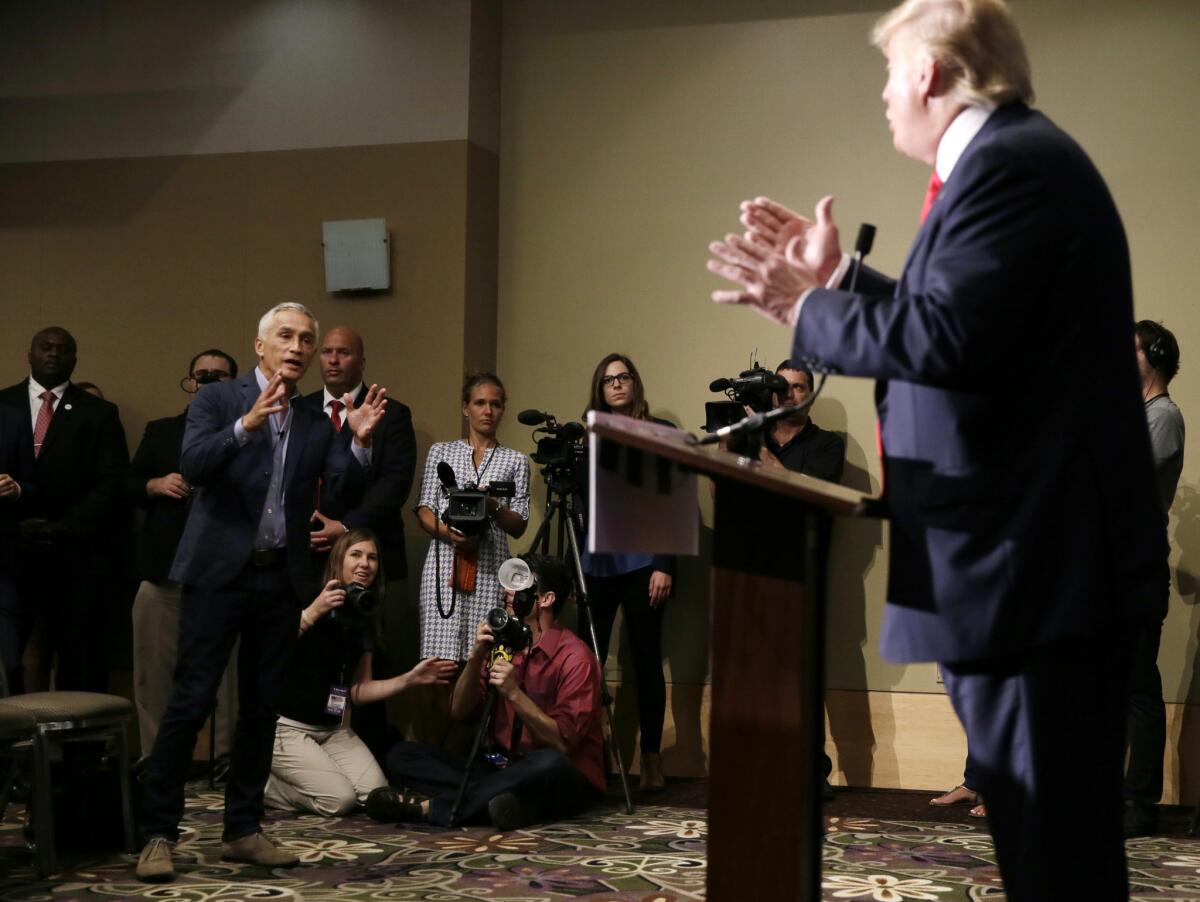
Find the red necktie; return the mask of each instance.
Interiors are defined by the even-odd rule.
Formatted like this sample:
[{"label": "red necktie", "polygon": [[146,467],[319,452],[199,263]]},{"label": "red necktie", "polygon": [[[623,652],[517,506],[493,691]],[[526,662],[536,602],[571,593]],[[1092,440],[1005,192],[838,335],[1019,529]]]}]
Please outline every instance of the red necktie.
[{"label": "red necktie", "polygon": [[925,196],[920,217],[920,223],[924,223],[938,194],[943,186],[943,183],[938,174],[935,168],[931,174],[930,179]]},{"label": "red necktie", "polygon": [[342,425],[342,421],[339,414],[344,404],[339,400],[332,400],[331,406],[330,420],[336,432],[340,432]]},{"label": "red necktie", "polygon": [[54,404],[57,398],[52,391],[47,390],[38,395],[42,401],[42,405],[38,413],[34,431],[34,451],[35,457],[39,456],[54,413]]}]

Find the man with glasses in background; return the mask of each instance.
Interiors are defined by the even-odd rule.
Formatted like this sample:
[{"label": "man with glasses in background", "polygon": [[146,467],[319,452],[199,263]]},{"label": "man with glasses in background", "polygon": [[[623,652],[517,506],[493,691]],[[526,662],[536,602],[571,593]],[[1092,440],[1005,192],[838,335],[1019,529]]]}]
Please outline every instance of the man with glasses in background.
[{"label": "man with glasses in background", "polygon": [[[168,575],[186,521],[193,489],[178,471],[188,407],[177,415],[149,421],[132,462],[126,484],[127,499],[145,512],[137,548],[137,571],[140,581],[132,609],[134,689],[143,762],[149,756],[172,689],[177,652],[181,589]],[[236,360],[219,349],[209,349],[193,357],[186,376],[180,380],[181,390],[193,395],[207,384],[227,381],[238,376]],[[227,761],[236,713],[235,655],[232,657],[222,680],[215,712],[215,750],[218,761]]]}]

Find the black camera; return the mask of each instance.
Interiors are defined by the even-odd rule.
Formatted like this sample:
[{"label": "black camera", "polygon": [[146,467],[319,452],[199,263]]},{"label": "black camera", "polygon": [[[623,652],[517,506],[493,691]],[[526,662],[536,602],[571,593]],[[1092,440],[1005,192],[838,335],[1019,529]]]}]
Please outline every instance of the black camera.
[{"label": "black camera", "polygon": [[530,458],[539,465],[556,469],[570,469],[586,457],[587,449],[583,441],[586,431],[585,427],[578,422],[559,423],[551,413],[530,409],[518,413],[518,421],[525,425],[540,426],[534,433],[543,437],[537,439],[535,452]]},{"label": "black camera", "polygon": [[328,615],[331,620],[357,624],[364,622],[368,619],[378,606],[378,595],[373,589],[354,582],[341,584],[337,586],[345,591],[345,599],[342,606],[332,609]]},{"label": "black camera", "polygon": [[773,396],[784,396],[788,390],[787,381],[781,376],[754,363],[751,369],[741,372],[737,378],[721,378],[710,383],[710,392],[724,392],[731,401],[706,404],[706,431],[710,432],[741,419],[741,415],[734,417],[733,404],[749,407],[754,413],[765,413],[774,407]]},{"label": "black camera", "polygon": [[509,498],[515,496],[515,483],[511,481],[497,481],[482,489],[470,485],[461,489],[450,489],[447,498],[447,505],[442,515],[442,521],[448,526],[466,535],[476,535],[482,532],[486,525],[488,517],[486,501],[488,497]]},{"label": "black camera", "polygon": [[492,631],[497,647],[503,646],[513,653],[519,652],[531,644],[532,640],[532,635],[529,627],[518,618],[504,608],[498,607],[490,610],[487,615],[487,622]]}]

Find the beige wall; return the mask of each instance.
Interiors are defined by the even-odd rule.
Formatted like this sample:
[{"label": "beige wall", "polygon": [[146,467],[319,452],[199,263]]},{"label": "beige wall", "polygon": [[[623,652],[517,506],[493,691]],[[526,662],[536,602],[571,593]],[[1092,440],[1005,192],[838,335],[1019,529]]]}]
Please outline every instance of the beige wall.
[{"label": "beige wall", "polygon": [[[536,407],[578,417],[595,360],[618,347],[639,361],[654,411],[693,429],[700,423],[709,380],[747,367],[753,349],[771,367],[787,352],[787,334],[747,313],[709,306],[705,244],[735,225],[736,203],[759,192],[805,207],[832,191],[847,241],[864,218],[880,227],[872,263],[895,272],[911,238],[926,173],[891,150],[881,112],[882,61],[864,37],[883,3],[874,0],[757,0],[679,4],[527,0],[504,4],[502,117],[496,118],[496,17],[491,2],[232,2],[153,5],[115,0],[81,6],[56,1],[0,9],[0,161],[0,254],[0,383],[22,379],[29,334],[53,320],[72,328],[80,342],[79,378],[96,380],[120,406],[133,445],[147,419],[176,412],[186,400],[175,383],[192,351],[216,343],[248,363],[258,313],[282,297],[309,302],[325,325],[349,322],[368,334],[369,373],[413,406],[420,448],[460,432],[457,389],[463,370],[496,364],[510,391],[510,411]],[[1200,187],[1194,164],[1200,26],[1192,0],[1061,0],[1015,5],[1031,50],[1040,106],[1081,139],[1109,181],[1130,231],[1139,315],[1164,319],[1184,345],[1184,369],[1172,391],[1185,411],[1200,411],[1188,350],[1200,347],[1200,327],[1185,282]],[[885,528],[874,522],[842,523],[835,538],[828,682],[836,690],[937,694],[935,668],[888,666],[875,653],[885,577]],[[701,765],[708,636],[707,529],[700,558],[682,561],[678,598],[669,607],[665,655],[673,687],[668,756],[690,771]],[[1164,690],[1170,701],[1200,701],[1196,668],[1200,539],[1200,460],[1193,442],[1171,523],[1177,590],[1163,643]],[[393,288],[380,296],[334,299],[323,292],[320,221],[383,215],[393,230]],[[869,383],[834,379],[815,409],[821,425],[848,433],[848,484],[877,489]],[[872,703],[854,703],[841,736],[874,735],[881,760],[900,759]],[[507,444],[530,451],[528,432],[511,418],[501,433]],[[1015,372],[1013,389],[1031,403],[1054,386],[1024,384]],[[616,678],[629,673],[620,655],[609,668]]]},{"label": "beige wall", "polygon": [[[741,3],[735,17],[724,2],[674,6],[523,0],[505,5],[501,162],[500,366],[517,404],[578,416],[594,361],[615,348],[632,354],[643,374],[653,410],[695,430],[701,421],[708,381],[747,367],[753,350],[770,367],[787,354],[788,334],[745,311],[713,307],[706,298],[718,284],[704,269],[706,242],[736,227],[737,202],[762,192],[806,210],[824,193],[832,193],[846,243],[864,219],[879,227],[872,263],[897,272],[913,234],[927,171],[892,151],[882,111],[883,60],[866,39],[877,11],[889,5]],[[1200,388],[1187,361],[1200,351],[1200,320],[1187,288],[1200,188],[1194,149],[1200,131],[1193,91],[1200,80],[1200,18],[1192,1],[1072,0],[1014,5],[1030,48],[1040,107],[1081,139],[1108,180],[1131,235],[1138,315],[1164,319],[1184,348],[1184,369],[1172,390],[1185,412],[1200,414]],[[835,538],[828,674],[831,688],[940,692],[934,667],[887,665],[876,652],[885,581],[885,528],[865,522],[840,524]],[[1162,663],[1168,700],[1200,699],[1193,688],[1198,628],[1196,572],[1200,569],[1200,447],[1192,443],[1171,523],[1177,586],[1163,643]],[[870,383],[835,377],[816,406],[815,420],[848,435],[847,483],[877,489]],[[704,681],[707,596],[702,568],[690,566],[692,579],[667,613],[667,651],[675,681]],[[1026,384],[1014,373],[1014,428],[1019,428],[1020,408],[1055,386]],[[826,15],[847,7],[867,13]]]}]

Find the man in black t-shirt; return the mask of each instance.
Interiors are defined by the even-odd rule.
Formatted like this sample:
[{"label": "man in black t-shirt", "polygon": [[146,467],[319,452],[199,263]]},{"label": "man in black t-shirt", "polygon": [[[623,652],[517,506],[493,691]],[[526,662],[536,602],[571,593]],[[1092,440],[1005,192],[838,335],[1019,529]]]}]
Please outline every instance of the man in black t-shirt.
[{"label": "man in black t-shirt", "polygon": [[[840,482],[845,462],[845,443],[839,434],[822,429],[810,419],[807,410],[775,421],[772,431],[766,437],[761,458],[764,463],[781,465],[789,470],[833,482]],[[784,378],[789,386],[786,395],[774,395],[774,406],[799,406],[809,398],[813,390],[813,375],[810,371],[794,368],[789,360],[784,360],[776,369],[776,374]]]},{"label": "man in black t-shirt", "polygon": [[[789,470],[832,482],[840,481],[845,463],[845,442],[839,434],[822,429],[813,422],[806,410],[775,420],[772,431],[766,436],[760,458],[764,464],[781,466]],[[773,394],[774,406],[799,406],[809,399],[814,387],[812,371],[794,368],[790,360],[785,360],[777,366],[775,373],[786,380],[788,387],[786,395]],[[818,512],[818,579],[824,582],[827,578],[827,565],[832,527],[832,518],[824,512]],[[833,791],[827,778],[832,771],[832,760],[824,754],[825,791],[827,801]]]}]

